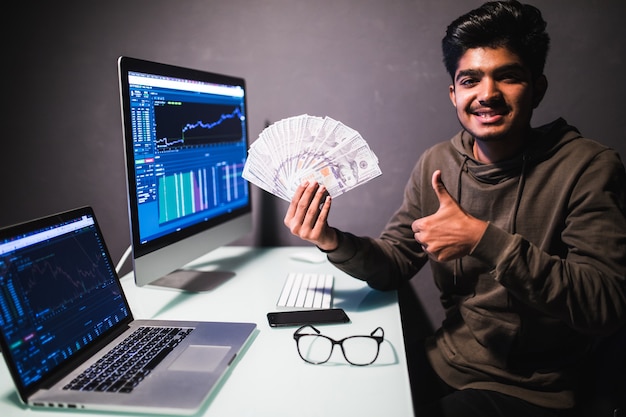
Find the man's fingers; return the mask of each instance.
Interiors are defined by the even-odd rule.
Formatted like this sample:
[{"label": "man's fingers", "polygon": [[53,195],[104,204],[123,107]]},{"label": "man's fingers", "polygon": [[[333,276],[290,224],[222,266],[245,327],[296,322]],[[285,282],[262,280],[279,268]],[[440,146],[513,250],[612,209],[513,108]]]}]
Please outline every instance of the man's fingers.
[{"label": "man's fingers", "polygon": [[318,185],[314,194],[313,194],[308,202],[306,213],[307,216],[311,217],[312,220],[317,220],[318,217],[326,196],[328,195],[326,188],[322,185]]},{"label": "man's fingers", "polygon": [[297,210],[303,195],[309,186],[308,182],[304,182],[298,186],[293,196],[287,211],[284,219],[284,223],[288,226],[291,219],[292,219],[296,216]]},{"label": "man's fingers", "polygon": [[320,212],[317,220],[315,228],[319,232],[325,225],[327,221],[331,205],[332,200],[329,194],[325,194],[325,198],[321,206]]},{"label": "man's fingers", "polygon": [[298,187],[295,192],[284,218],[284,224],[290,229],[292,233],[299,235],[306,234],[315,229],[320,222],[324,222],[327,217],[330,206],[330,201],[326,202],[328,193],[324,186],[315,182],[305,182]]}]

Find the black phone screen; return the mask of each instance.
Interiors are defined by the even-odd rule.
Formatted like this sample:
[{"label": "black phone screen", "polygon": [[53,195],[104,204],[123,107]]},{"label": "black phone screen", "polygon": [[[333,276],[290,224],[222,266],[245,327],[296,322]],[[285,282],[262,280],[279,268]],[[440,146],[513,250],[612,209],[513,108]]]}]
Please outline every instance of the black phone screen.
[{"label": "black phone screen", "polygon": [[337,308],[332,309],[308,310],[271,312],[267,314],[268,322],[271,327],[292,326],[296,326],[308,324],[346,323],[351,321],[343,309]]}]

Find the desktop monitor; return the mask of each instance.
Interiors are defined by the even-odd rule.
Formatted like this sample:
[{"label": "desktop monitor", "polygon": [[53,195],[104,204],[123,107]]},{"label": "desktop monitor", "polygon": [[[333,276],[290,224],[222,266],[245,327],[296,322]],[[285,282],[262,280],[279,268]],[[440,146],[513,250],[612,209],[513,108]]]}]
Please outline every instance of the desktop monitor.
[{"label": "desktop monitor", "polygon": [[241,177],[249,145],[246,111],[246,84],[242,78],[121,56],[118,65],[126,170],[133,267],[136,285],[141,286],[149,284],[195,291],[207,290],[233,274],[227,271],[197,271],[183,267],[206,253],[240,238],[252,229],[250,184]]}]

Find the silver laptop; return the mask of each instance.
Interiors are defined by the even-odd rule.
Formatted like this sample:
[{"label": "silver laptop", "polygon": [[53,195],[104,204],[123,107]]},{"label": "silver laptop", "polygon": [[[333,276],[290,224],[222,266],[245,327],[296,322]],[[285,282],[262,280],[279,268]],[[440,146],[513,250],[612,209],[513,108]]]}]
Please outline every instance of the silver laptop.
[{"label": "silver laptop", "polygon": [[92,209],[84,206],[78,209],[6,228],[0,230],[0,346],[20,398],[26,404],[33,407],[177,414],[193,414],[203,406],[220,380],[227,374],[235,359],[252,340],[256,327],[254,323],[146,320],[134,320]]}]

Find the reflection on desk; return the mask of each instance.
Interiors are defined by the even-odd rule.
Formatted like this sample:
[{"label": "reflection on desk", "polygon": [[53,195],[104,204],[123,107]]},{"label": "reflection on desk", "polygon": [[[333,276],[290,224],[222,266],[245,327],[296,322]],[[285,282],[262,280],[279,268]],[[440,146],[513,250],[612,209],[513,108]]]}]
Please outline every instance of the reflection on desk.
[{"label": "reflection on desk", "polygon": [[[212,290],[201,293],[187,293],[155,287],[136,287],[131,273],[121,278],[125,292],[136,318],[150,318],[255,322],[258,326],[255,338],[207,402],[200,415],[209,416],[374,416],[389,415],[401,417],[413,415],[411,396],[399,310],[396,292],[380,292],[370,289],[367,284],[342,273],[327,262],[317,264],[300,262],[290,258],[291,253],[318,249],[301,247],[257,248],[227,246],[210,253],[193,263],[194,267],[205,270],[228,270],[236,272],[233,277],[216,285]],[[349,365],[336,348],[328,363],[317,365],[306,363],[299,357],[293,335],[296,327],[270,328],[266,318],[267,312],[276,310],[276,300],[281,291],[285,276],[290,272],[326,272],[335,275],[333,307],[342,308],[350,315],[351,323],[317,326],[324,334],[337,339],[356,334],[368,334],[379,325],[385,331],[385,341],[381,344],[379,358],[371,365],[362,367]],[[0,416],[27,415],[28,411],[20,403],[5,365],[0,365]],[[54,417],[76,416],[76,412],[58,410]]]}]

